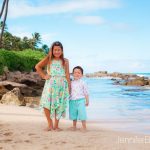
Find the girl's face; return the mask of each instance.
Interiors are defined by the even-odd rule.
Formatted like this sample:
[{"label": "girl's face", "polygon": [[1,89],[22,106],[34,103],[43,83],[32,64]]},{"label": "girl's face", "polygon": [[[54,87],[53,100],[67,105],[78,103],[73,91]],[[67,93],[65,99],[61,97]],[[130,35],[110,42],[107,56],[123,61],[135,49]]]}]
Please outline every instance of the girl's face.
[{"label": "girl's face", "polygon": [[63,52],[60,46],[54,46],[53,49],[53,54],[55,58],[60,58],[60,57],[63,53]]},{"label": "girl's face", "polygon": [[75,80],[77,80],[81,78],[83,76],[81,70],[76,68],[75,70],[74,68],[73,76]]}]

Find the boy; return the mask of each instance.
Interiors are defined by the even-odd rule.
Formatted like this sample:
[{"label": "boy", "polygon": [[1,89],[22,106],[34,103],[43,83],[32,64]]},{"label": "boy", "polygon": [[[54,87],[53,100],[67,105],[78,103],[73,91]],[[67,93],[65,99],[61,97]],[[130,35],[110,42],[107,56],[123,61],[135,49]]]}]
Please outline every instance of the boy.
[{"label": "boy", "polygon": [[82,130],[85,131],[86,131],[86,118],[87,118],[86,114],[86,110],[85,106],[88,106],[89,104],[89,96],[87,86],[83,80],[81,79],[83,75],[83,71],[82,67],[78,66],[77,66],[73,68],[73,75],[74,79],[75,80],[71,81],[71,91],[69,105],[69,116],[70,120],[73,120],[73,125],[72,129],[75,130],[76,130],[76,128],[77,120],[81,120],[82,124]]}]

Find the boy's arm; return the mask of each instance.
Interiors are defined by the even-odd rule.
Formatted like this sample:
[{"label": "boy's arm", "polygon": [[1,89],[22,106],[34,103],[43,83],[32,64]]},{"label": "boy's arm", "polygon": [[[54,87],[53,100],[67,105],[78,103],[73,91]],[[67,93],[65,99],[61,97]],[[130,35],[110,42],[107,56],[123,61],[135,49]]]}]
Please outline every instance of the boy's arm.
[{"label": "boy's arm", "polygon": [[87,107],[89,104],[89,93],[88,88],[86,83],[84,82],[83,86],[83,90],[86,101],[85,104]]},{"label": "boy's arm", "polygon": [[85,99],[86,99],[85,105],[88,106],[89,104],[89,96],[87,95],[85,95]]}]

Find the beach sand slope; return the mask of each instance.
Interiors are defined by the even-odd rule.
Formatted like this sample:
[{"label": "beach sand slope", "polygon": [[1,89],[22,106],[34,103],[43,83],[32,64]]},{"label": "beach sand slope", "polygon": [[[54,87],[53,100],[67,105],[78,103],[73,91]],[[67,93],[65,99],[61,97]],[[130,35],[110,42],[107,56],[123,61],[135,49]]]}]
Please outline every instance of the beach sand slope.
[{"label": "beach sand slope", "polygon": [[[26,107],[13,106],[0,104],[0,150],[34,150],[32,149],[40,150],[70,150],[150,150],[150,136],[146,135],[133,134],[125,132],[121,132],[108,130],[100,128],[95,124],[88,124],[88,132],[82,132],[79,130],[75,131],[71,131],[68,129],[71,125],[72,122],[67,120],[61,119],[60,126],[63,130],[59,132],[55,131],[48,131],[50,132],[43,131],[47,124],[43,113],[39,112],[39,111],[32,108]],[[125,140],[126,137],[126,142]]]}]

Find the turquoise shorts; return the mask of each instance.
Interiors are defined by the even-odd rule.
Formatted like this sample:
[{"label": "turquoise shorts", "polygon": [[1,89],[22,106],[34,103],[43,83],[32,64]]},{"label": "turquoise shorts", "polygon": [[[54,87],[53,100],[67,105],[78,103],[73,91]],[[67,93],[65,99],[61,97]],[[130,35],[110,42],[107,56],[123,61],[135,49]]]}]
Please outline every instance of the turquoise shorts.
[{"label": "turquoise shorts", "polygon": [[87,119],[86,111],[85,100],[83,97],[82,99],[74,100],[70,100],[69,103],[69,119],[72,120],[79,120],[83,121]]}]

